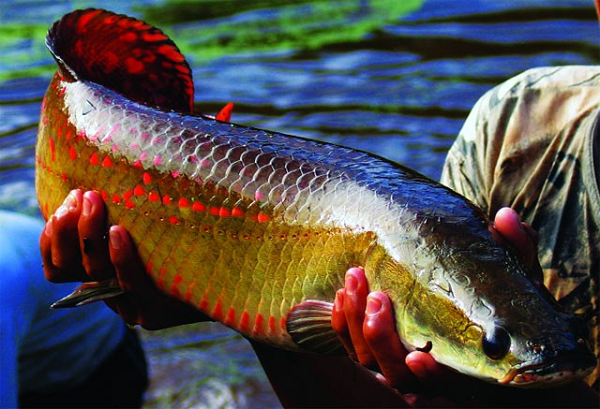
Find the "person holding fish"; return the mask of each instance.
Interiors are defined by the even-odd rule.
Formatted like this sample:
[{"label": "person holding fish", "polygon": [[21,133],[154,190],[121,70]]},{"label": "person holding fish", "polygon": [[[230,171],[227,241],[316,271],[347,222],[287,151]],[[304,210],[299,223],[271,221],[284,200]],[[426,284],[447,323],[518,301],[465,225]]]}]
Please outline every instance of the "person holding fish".
[{"label": "person holding fish", "polygon": [[[290,353],[254,343],[255,349],[283,403],[288,406],[307,404],[329,404],[399,405],[426,405],[432,402],[440,404],[498,405],[499,398],[503,405],[562,405],[577,406],[597,402],[599,396],[582,382],[542,391],[521,390],[492,387],[446,370],[424,351],[406,352],[395,333],[391,304],[385,293],[368,293],[368,284],[361,268],[353,268],[346,273],[346,287],[337,293],[333,318],[333,324],[352,357],[367,367],[376,368],[384,374],[375,378],[359,370],[347,358],[311,356],[298,360],[290,359]],[[145,274],[127,232],[119,226],[110,226],[108,244],[104,238],[105,212],[102,198],[95,192],[73,191],[62,207],[67,209],[49,220],[53,234],[41,236],[47,278],[62,281],[98,279],[98,272],[117,277],[128,294],[105,301],[128,322],[151,328],[159,328],[208,319],[202,313],[161,293]],[[500,175],[490,175],[491,181],[480,181],[462,176],[486,174],[478,170],[477,158],[483,157],[473,152],[485,146],[482,135],[494,134],[492,113],[481,114],[482,107],[495,107],[501,113],[508,94],[499,95],[502,90],[512,90],[513,95],[528,89],[542,77],[551,80],[570,78],[572,83],[585,83],[598,74],[596,69],[574,68],[531,71],[491,91],[477,104],[449,155],[444,172],[443,180],[491,212],[496,212],[495,227],[502,237],[519,249],[529,264],[537,263],[538,236],[530,223],[521,223],[516,211],[508,208],[498,208],[503,204],[510,204],[526,214],[526,208],[504,196],[494,201],[501,204],[491,207],[486,201],[486,194],[476,187],[494,184],[493,178]],[[587,178],[598,176],[598,134],[597,129],[598,83],[591,81],[583,89],[590,93],[585,99],[591,101],[581,127],[571,136],[573,140],[584,139],[590,143],[591,162],[581,164],[587,173],[566,178],[575,184],[579,175],[583,186],[587,186]],[[598,265],[597,248],[583,243],[576,251],[586,251],[589,256],[578,256],[575,261],[586,264],[577,271],[587,271],[588,283],[598,283],[590,271]],[[70,236],[86,237],[92,251],[84,252],[64,239]],[[567,226],[585,234],[589,241],[597,244],[598,229],[588,226]],[[576,205],[569,210],[569,220],[593,220],[599,213],[588,213],[587,217],[576,216],[586,211]],[[540,224],[539,216],[530,219],[539,231],[547,231],[553,220],[544,219],[545,225]],[[310,373],[310,388],[295,388],[303,373]],[[539,241],[542,255],[553,250],[543,236]],[[496,184],[495,194],[510,195],[511,191]],[[61,268],[52,269],[51,257],[61,258]],[[487,120],[485,132],[478,131],[478,119]],[[568,254],[560,262],[561,266],[572,265],[569,259]],[[577,186],[578,198],[585,192],[595,192]],[[597,206],[600,201],[585,199],[589,207]],[[547,159],[559,164],[559,154]],[[513,179],[532,183],[530,178],[520,177]],[[556,279],[551,282],[558,290],[560,281]],[[552,210],[562,203],[555,198]],[[589,299],[587,308],[598,308]],[[370,388],[378,392],[375,396],[365,391]],[[557,244],[564,243],[558,236],[553,239]],[[573,239],[573,234],[563,232],[563,236]],[[597,371],[589,383],[597,382]],[[337,388],[345,393],[332,393]],[[397,390],[413,393],[400,394]],[[519,146],[516,142],[507,146]]]},{"label": "person holding fish", "polygon": [[[409,170],[365,153],[192,115],[193,89],[189,67],[175,45],[159,30],[133,19],[101,10],[85,10],[69,14],[51,28],[47,43],[59,66],[43,104],[37,149],[36,184],[43,214],[50,220],[40,241],[46,275],[49,280],[97,280],[53,305],[62,308],[104,298],[128,322],[154,329],[208,318],[186,304],[192,304],[250,338],[260,359],[284,405],[420,406],[429,404],[456,405],[554,405],[573,392],[579,400],[567,402],[585,405],[598,399],[593,390],[573,380],[590,372],[597,361],[587,347],[585,325],[558,306],[542,284],[557,290],[570,286],[544,278],[535,260],[530,227],[523,227],[513,211],[498,211],[494,228],[480,210],[451,190]],[[544,141],[566,140],[597,123],[597,75],[577,69],[566,97],[550,92],[552,104],[539,103],[551,71],[504,84],[477,104],[450,156],[444,179],[477,203],[478,193],[500,201],[478,201],[491,217],[501,205],[514,205],[539,232],[556,222],[551,216],[536,220],[545,208],[568,208],[589,235],[581,249],[591,262],[579,264],[568,258],[581,256],[577,248],[546,258],[574,266],[575,287],[591,288],[577,305],[593,307],[598,233],[593,193],[586,183],[569,185],[558,176],[568,173],[569,182],[596,176],[596,171],[578,173],[562,167],[569,159],[597,149],[544,150]],[[295,302],[251,275],[259,264],[258,274],[283,274],[319,284],[299,286]],[[320,249],[315,244],[338,243],[333,256],[322,260],[294,252],[298,248]],[[273,347],[322,352],[345,350],[364,367],[345,357],[294,356],[297,352],[282,351]],[[143,55],[139,60],[117,58],[81,59],[82,43],[90,56],[118,48],[120,55]],[[335,272],[335,284],[349,265],[363,266],[347,271],[345,289],[338,292],[323,277]],[[489,380],[490,384],[452,373],[443,376],[437,361],[478,378]],[[508,135],[509,155],[496,156],[511,125],[520,131]],[[56,215],[52,215],[69,189],[83,186],[100,192],[73,190]],[[553,386],[542,392],[500,386]],[[101,29],[111,45],[101,44],[90,33]],[[532,132],[543,124],[555,127],[540,138]],[[385,218],[366,217],[361,210],[368,205]],[[483,112],[485,127],[466,132]],[[537,167],[536,154],[559,168]],[[106,240],[106,217],[128,226],[110,226]],[[374,377],[362,367],[379,368],[384,378]],[[535,191],[513,182],[534,181]],[[545,261],[546,239],[541,238],[539,251]],[[597,134],[592,132],[578,138],[593,142]],[[570,233],[563,239],[573,246],[577,237]],[[305,240],[301,246],[286,246],[289,240]],[[369,293],[368,286],[391,292]],[[270,262],[288,256],[290,263]],[[297,388],[299,378],[311,387]],[[504,169],[510,170],[511,178],[502,179]],[[581,101],[592,97],[589,110]],[[497,121],[499,131],[487,133]],[[565,112],[553,110],[563,103]],[[563,116],[576,122],[560,122]]]}]

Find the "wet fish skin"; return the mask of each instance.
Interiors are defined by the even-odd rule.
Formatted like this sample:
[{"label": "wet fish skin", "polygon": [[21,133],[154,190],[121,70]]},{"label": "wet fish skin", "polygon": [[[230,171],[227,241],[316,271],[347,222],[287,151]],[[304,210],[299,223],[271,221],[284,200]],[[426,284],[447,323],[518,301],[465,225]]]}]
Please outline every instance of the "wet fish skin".
[{"label": "wet fish skin", "polygon": [[[86,77],[88,67],[65,41],[77,42],[79,25],[91,33],[97,21],[115,20],[115,30],[131,29],[143,46],[157,46],[143,37],[160,38],[154,28],[139,28],[133,19],[91,10],[70,14],[50,31],[48,42],[60,65],[44,98],[36,150],[36,188],[44,217],[51,215],[72,188],[97,190],[105,198],[109,222],[127,228],[151,277],[165,293],[173,295],[249,337],[283,348],[324,352],[336,350],[340,345],[327,323],[332,302],[348,267],[364,266],[372,290],[386,291],[394,304],[398,332],[409,351],[430,344],[434,359],[459,371],[493,382],[522,386],[552,385],[583,376],[596,364],[574,317],[562,310],[542,286],[533,282],[526,267],[508,250],[497,243],[490,232],[490,222],[480,210],[459,195],[420,174],[376,156],[340,146],[224,122],[185,112],[186,102],[173,103],[181,112],[173,112],[170,104],[144,105],[144,98],[106,87],[101,69],[93,81]],[[185,83],[178,92],[163,99],[191,98]],[[168,42],[170,60],[175,66],[179,59]],[[144,77],[126,78],[129,82],[144,81]],[[160,70],[143,73],[160,77]]]}]

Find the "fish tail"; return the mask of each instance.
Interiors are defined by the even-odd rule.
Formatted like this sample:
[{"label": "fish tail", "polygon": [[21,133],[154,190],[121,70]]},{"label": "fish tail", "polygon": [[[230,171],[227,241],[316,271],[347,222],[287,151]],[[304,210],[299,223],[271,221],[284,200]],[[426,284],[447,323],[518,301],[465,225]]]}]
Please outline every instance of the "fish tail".
[{"label": "fish tail", "polygon": [[73,12],[65,16],[51,27],[46,38],[46,44],[59,66],[59,72],[64,80],[71,82],[82,80],[96,83],[119,93],[128,99],[165,110],[171,110],[182,113],[193,113],[194,88],[190,66],[178,48],[169,37],[160,30],[142,21],[126,16],[99,9],[86,9]]}]

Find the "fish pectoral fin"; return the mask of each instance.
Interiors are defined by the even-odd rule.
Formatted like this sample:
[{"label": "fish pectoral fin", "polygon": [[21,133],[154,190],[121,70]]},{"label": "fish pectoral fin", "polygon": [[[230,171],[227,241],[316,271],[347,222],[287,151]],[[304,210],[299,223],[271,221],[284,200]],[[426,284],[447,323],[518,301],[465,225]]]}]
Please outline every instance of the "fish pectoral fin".
[{"label": "fish pectoral fin", "polygon": [[334,331],[331,324],[331,320],[333,308],[333,303],[319,300],[308,300],[300,303],[293,307],[288,315],[286,324],[287,330],[293,341],[305,350],[321,354],[345,354],[346,352],[341,342]]},{"label": "fish pectoral fin", "polygon": [[115,278],[107,280],[94,282],[87,282],[80,285],[69,295],[53,303],[50,308],[54,309],[79,307],[80,306],[114,297],[123,294],[123,291],[119,285],[119,281]]}]

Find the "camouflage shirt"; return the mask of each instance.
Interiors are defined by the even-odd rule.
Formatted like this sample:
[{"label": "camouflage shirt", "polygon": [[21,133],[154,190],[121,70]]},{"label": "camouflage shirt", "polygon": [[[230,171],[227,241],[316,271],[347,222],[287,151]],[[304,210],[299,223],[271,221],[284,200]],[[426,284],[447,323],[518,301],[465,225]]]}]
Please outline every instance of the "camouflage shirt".
[{"label": "camouflage shirt", "polygon": [[[561,304],[571,311],[583,316],[590,328],[590,342],[598,358],[600,349],[599,332],[600,217],[600,123],[600,66],[571,66],[556,68],[540,68],[527,71],[489,91],[475,105],[447,157],[442,176],[443,183],[464,195],[482,208],[492,217],[503,205],[512,207],[539,232],[539,255],[544,274],[544,283]],[[598,387],[599,369],[599,365],[586,380]]]}]

